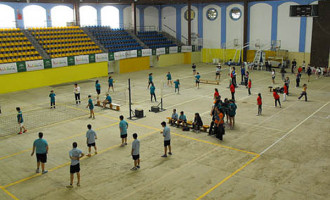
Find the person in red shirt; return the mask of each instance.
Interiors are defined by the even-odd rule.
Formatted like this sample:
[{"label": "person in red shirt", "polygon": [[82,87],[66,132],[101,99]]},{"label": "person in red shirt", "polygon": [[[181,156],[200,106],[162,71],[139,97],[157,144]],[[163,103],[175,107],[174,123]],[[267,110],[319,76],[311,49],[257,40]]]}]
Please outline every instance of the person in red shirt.
[{"label": "person in red shirt", "polygon": [[232,94],[232,99],[235,100],[235,84],[234,86],[233,81],[230,86],[231,96]]},{"label": "person in red shirt", "polygon": [[262,112],[262,100],[261,93],[258,93],[257,102],[258,108],[258,112],[257,116],[260,116]]},{"label": "person in red shirt", "polygon": [[286,101],[286,97],[288,92],[288,88],[287,88],[286,84],[284,84],[283,89],[284,89],[283,94],[283,102]]},{"label": "person in red shirt", "polygon": [[275,100],[275,107],[277,107],[277,103],[278,101],[280,107],[281,109],[280,97],[277,92],[276,89],[273,89],[273,96]]},{"label": "person in red shirt", "polygon": [[299,67],[298,69],[298,73],[301,73],[302,71],[302,67]]},{"label": "person in red shirt", "polygon": [[217,88],[215,88],[214,96],[214,100],[215,99],[220,96]]},{"label": "person in red shirt", "polygon": [[248,94],[251,95],[251,91],[250,91],[252,83],[251,79],[249,79],[248,84]]}]

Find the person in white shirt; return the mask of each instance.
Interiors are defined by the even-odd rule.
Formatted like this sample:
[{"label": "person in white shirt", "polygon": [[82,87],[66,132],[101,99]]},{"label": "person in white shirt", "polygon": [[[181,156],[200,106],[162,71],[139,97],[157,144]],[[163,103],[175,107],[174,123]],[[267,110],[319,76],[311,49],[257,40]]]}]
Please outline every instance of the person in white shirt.
[{"label": "person in white shirt", "polygon": [[81,103],[80,98],[80,88],[77,83],[75,83],[74,88],[74,92],[76,104],[80,104]]},{"label": "person in white shirt", "polygon": [[216,79],[220,80],[220,77],[221,67],[220,63],[219,63],[216,68],[216,75],[215,79],[218,80]]}]

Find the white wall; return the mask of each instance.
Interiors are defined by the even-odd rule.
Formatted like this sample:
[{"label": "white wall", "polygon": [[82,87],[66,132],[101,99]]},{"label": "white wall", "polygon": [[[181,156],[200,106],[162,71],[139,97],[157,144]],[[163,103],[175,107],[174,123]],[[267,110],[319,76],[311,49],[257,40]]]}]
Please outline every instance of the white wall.
[{"label": "white wall", "polygon": [[261,49],[265,49],[265,48],[269,49],[271,44],[271,33],[272,11],[272,6],[268,4],[263,3],[259,3],[250,7],[250,37],[249,39],[250,43],[250,47],[248,47],[252,50],[256,49],[255,46],[255,42],[256,44],[259,39],[260,43]]},{"label": "white wall", "polygon": [[[166,8],[162,8],[162,13],[161,11],[162,17],[162,30],[170,34],[175,37],[176,37],[176,33],[174,32],[175,30],[176,32],[176,8],[172,7],[164,7]],[[165,27],[165,25],[171,28],[170,29],[173,29],[171,30],[170,31],[169,28]]]},{"label": "white wall", "polygon": [[158,9],[152,6],[151,6],[144,8],[144,26],[155,26],[156,30],[158,30],[159,22],[159,18]]},{"label": "white wall", "polygon": [[[203,8],[203,47],[206,48],[221,48],[221,9],[219,6],[215,5],[209,5]],[[208,19],[206,15],[208,10],[208,9],[212,8],[216,9],[218,13],[218,17],[214,20],[212,21]]]},{"label": "white wall", "polygon": [[[305,52],[306,52],[310,53],[311,51],[311,45],[312,35],[313,21],[313,17],[307,17],[306,29],[306,33],[305,48]],[[313,4],[318,4],[318,1],[314,1],[316,2],[310,3]]]},{"label": "white wall", "polygon": [[277,36],[277,40],[281,40],[281,49],[288,50],[292,52],[299,52],[299,46],[300,26],[300,17],[290,17],[289,15],[290,9],[290,5],[298,5],[297,3],[293,2],[288,2],[281,4],[278,8],[278,17]]},{"label": "white wall", "polygon": [[[188,38],[188,22],[184,17],[184,15],[185,11],[189,8],[186,6],[181,9],[181,35],[185,37],[185,38]],[[191,33],[198,33],[198,9],[196,7],[192,6],[191,5],[191,9],[195,12],[195,17],[191,22]],[[185,43],[186,41],[186,39],[185,40],[182,36],[181,41]]]},{"label": "white wall", "polygon": [[[226,48],[233,48],[234,40],[234,39],[238,39],[238,44],[241,45],[243,44],[243,31],[244,13],[243,6],[239,4],[233,4],[229,6],[228,6],[226,10]],[[239,20],[235,20],[231,19],[230,14],[230,10],[235,7],[236,7],[240,9],[242,14]]]},{"label": "white wall", "polygon": [[[124,25],[125,29],[127,27],[132,27],[132,11],[131,6],[129,6],[125,8],[123,12],[124,16]],[[139,13],[140,13],[138,8],[136,8],[136,25],[139,26],[140,26]],[[139,31],[139,28],[138,29]]]}]

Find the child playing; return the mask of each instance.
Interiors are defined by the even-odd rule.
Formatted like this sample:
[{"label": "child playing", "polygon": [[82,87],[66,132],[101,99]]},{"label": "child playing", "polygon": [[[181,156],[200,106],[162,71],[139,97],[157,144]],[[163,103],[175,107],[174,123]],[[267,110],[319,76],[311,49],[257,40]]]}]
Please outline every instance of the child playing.
[{"label": "child playing", "polygon": [[90,109],[90,117],[88,118],[92,118],[92,116],[94,120],[95,119],[95,115],[93,109],[94,109],[94,105],[92,100],[91,95],[88,95],[88,100],[89,98],[88,103],[89,104],[85,107]]},{"label": "child playing", "polygon": [[149,72],[148,80],[148,84],[147,88],[149,89],[150,85],[153,84],[153,79],[152,75],[154,74],[150,73]]},{"label": "child playing", "polygon": [[273,69],[272,72],[272,83],[275,84],[275,75],[276,77],[275,73],[275,69]]},{"label": "child playing", "polygon": [[108,87],[109,85],[108,89],[108,93],[110,89],[111,87],[114,93],[113,81],[113,78],[110,76],[109,75],[108,82]]},{"label": "child playing", "polygon": [[233,129],[235,124],[235,118],[237,106],[235,103],[235,100],[232,99],[228,102],[230,102],[229,107],[229,120],[230,124],[229,124],[231,129]]},{"label": "child playing", "polygon": [[217,88],[215,88],[214,96],[214,100],[215,100],[220,96]]},{"label": "child playing", "polygon": [[151,101],[151,103],[154,96],[155,102],[157,102],[155,93],[155,89],[156,89],[153,83],[152,82],[150,89]]},{"label": "child playing", "polygon": [[216,79],[220,80],[220,76],[221,68],[220,62],[216,68],[216,75],[215,79],[218,80]]},{"label": "child playing", "polygon": [[170,83],[172,87],[172,79],[171,74],[169,71],[166,76],[167,78],[167,84],[169,87]]},{"label": "child playing", "polygon": [[258,93],[257,102],[258,108],[258,112],[257,116],[261,115],[262,111],[262,100],[261,93]]},{"label": "child playing", "polygon": [[249,78],[248,85],[248,95],[251,95],[251,90],[250,92],[252,84],[251,78],[250,80]]},{"label": "child playing", "polygon": [[185,127],[186,126],[186,122],[187,122],[186,116],[185,116],[183,111],[181,111],[180,114],[179,118],[177,122],[177,127],[179,127],[179,126],[182,122],[182,126]]},{"label": "child playing", "polygon": [[277,103],[278,101],[280,107],[281,109],[280,96],[278,94],[276,89],[273,89],[273,96],[275,100],[275,107],[277,107]]},{"label": "child playing", "polygon": [[106,98],[103,102],[103,108],[107,107],[106,106],[106,104],[110,104],[111,106],[112,100],[112,99],[109,94],[106,94]]},{"label": "child playing", "polygon": [[233,100],[235,100],[235,84],[234,86],[233,81],[230,86],[230,90],[232,97]]},{"label": "child playing", "polygon": [[95,152],[96,155],[97,153],[97,148],[95,142],[95,141],[97,138],[97,136],[94,130],[92,130],[92,125],[90,124],[87,125],[88,131],[87,130],[86,135],[87,141],[86,141],[88,148],[88,152],[89,152],[87,156],[90,157],[91,155],[91,148],[93,145]]},{"label": "child playing", "polygon": [[74,86],[74,90],[75,100],[77,105],[81,103],[80,98],[80,88],[76,82]]},{"label": "child playing", "polygon": [[172,113],[170,125],[173,126],[175,125],[175,121],[176,123],[178,119],[178,114],[176,113],[176,109],[173,109],[173,113]]},{"label": "child playing", "polygon": [[53,90],[51,90],[49,95],[50,99],[50,105],[51,105],[50,109],[54,108],[55,110],[55,96],[56,96]]},{"label": "child playing", "polygon": [[196,87],[199,88],[200,78],[202,76],[200,76],[198,71],[196,77],[195,75],[196,83]]},{"label": "child playing", "polygon": [[200,132],[200,128],[204,125],[203,124],[201,117],[200,117],[199,113],[195,113],[195,116],[193,124],[193,130],[196,131],[197,131],[198,134]]},{"label": "child playing", "polygon": [[286,98],[288,91],[286,84],[284,84],[283,89],[283,102],[286,101]]},{"label": "child playing", "polygon": [[175,94],[176,92],[177,90],[179,95],[179,87],[180,83],[178,78],[175,82],[174,80],[175,88]]},{"label": "child playing", "polygon": [[99,96],[101,92],[101,86],[98,79],[97,81],[96,79],[95,86],[97,94],[97,96]]},{"label": "child playing", "polygon": [[23,121],[24,122],[21,109],[19,108],[21,107],[16,107],[17,113],[18,111],[17,117],[18,123],[20,127],[20,132],[17,134],[22,134],[22,129],[24,134],[26,131],[27,133],[27,130],[24,126],[24,125]]},{"label": "child playing", "polygon": [[79,161],[84,155],[84,154],[81,150],[77,148],[77,144],[75,141],[73,144],[73,149],[69,152],[69,156],[71,160],[70,171],[70,185],[66,186],[68,188],[73,188],[73,184],[74,176],[75,172],[77,175],[77,180],[78,178],[77,185],[79,188],[80,184],[80,161]]},{"label": "child playing", "polygon": [[133,135],[134,141],[132,143],[132,147],[131,154],[134,161],[134,167],[130,170],[136,170],[140,168],[140,141],[136,138],[138,137],[137,133],[134,133]]},{"label": "child playing", "polygon": [[193,71],[193,75],[197,74],[196,73],[196,66],[194,62],[192,66]]},{"label": "child playing", "polygon": [[301,96],[305,96],[305,101],[307,101],[307,92],[306,94],[307,88],[307,84],[304,84],[303,87],[302,92],[299,98],[297,99],[299,100],[303,97]]}]

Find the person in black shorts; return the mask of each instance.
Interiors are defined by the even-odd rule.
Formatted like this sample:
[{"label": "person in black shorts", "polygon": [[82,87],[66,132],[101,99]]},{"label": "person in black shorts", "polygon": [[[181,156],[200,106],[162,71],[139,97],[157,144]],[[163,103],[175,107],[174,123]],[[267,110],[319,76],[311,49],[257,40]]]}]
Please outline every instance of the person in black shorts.
[{"label": "person in black shorts", "polygon": [[39,139],[36,139],[33,144],[33,152],[32,150],[31,156],[33,156],[35,151],[36,151],[37,164],[37,168],[36,173],[39,173],[40,162],[41,164],[42,170],[42,174],[44,174],[48,172],[49,171],[45,170],[45,163],[47,162],[48,144],[46,140],[44,139],[43,138],[43,133],[41,132],[39,132]]},{"label": "person in black shorts", "polygon": [[133,135],[134,141],[132,143],[132,147],[131,154],[134,161],[134,167],[130,170],[136,170],[140,168],[140,152],[139,154],[140,148],[140,141],[136,138],[138,137],[137,133],[134,133]]},{"label": "person in black shorts", "polygon": [[194,62],[192,66],[193,71],[193,75],[196,75],[196,66]]},{"label": "person in black shorts", "polygon": [[77,144],[75,141],[73,144],[73,149],[69,152],[69,156],[71,160],[70,171],[70,185],[67,186],[67,188],[73,188],[73,184],[74,176],[75,172],[77,175],[77,180],[78,178],[77,185],[78,186],[80,186],[80,161],[79,161],[84,155],[84,154],[81,150],[77,148]]},{"label": "person in black shorts", "polygon": [[170,129],[167,125],[166,127],[166,123],[164,120],[161,124],[164,129],[160,133],[163,135],[164,139],[164,155],[160,156],[163,157],[167,157],[167,147],[168,147],[168,152],[169,152],[168,154],[171,155],[172,155],[171,148],[171,140]]}]

